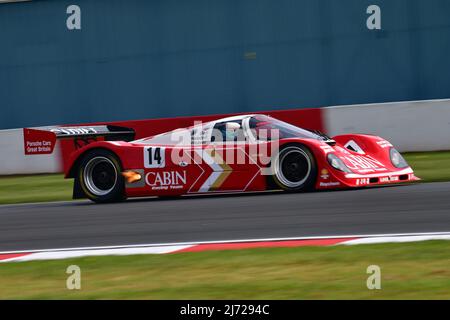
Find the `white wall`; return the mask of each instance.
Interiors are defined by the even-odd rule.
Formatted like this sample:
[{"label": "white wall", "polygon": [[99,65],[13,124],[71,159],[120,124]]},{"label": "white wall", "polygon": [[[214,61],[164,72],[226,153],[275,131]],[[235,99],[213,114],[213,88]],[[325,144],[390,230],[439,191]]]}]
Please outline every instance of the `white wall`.
[{"label": "white wall", "polygon": [[23,131],[22,129],[14,129],[12,130],[4,130],[0,131],[0,175],[49,173],[61,172],[61,165],[59,144],[56,145],[53,155],[39,155],[25,156],[24,152]]},{"label": "white wall", "polygon": [[347,133],[368,133],[378,135],[390,141],[400,151],[425,151],[450,150],[450,100],[433,100],[429,101],[405,102],[379,104],[361,105],[357,105],[333,107],[324,108],[324,119],[327,132],[330,136]]}]

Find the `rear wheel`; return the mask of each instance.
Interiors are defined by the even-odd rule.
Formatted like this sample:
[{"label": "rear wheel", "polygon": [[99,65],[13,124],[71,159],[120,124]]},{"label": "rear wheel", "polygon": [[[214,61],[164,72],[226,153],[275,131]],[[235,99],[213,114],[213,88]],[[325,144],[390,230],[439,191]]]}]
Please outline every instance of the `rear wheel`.
[{"label": "rear wheel", "polygon": [[104,203],[120,201],[125,199],[125,183],[122,174],[122,168],[119,160],[116,155],[106,150],[93,150],[86,154],[81,161],[79,167],[77,176],[79,180],[81,188],[87,197],[91,200],[98,203]]},{"label": "rear wheel", "polygon": [[308,148],[304,146],[296,144],[291,144],[282,147],[280,151],[276,156],[273,162],[273,181],[282,189],[288,191],[296,192],[312,190],[315,184],[317,173],[316,163],[314,157]]}]

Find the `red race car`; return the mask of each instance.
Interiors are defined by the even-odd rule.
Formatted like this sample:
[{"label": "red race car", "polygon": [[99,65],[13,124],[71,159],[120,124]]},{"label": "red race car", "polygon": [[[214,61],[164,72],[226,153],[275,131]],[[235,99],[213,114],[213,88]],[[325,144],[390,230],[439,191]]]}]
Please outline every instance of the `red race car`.
[{"label": "red race car", "polygon": [[[234,192],[250,192],[280,189],[291,192],[297,192],[322,189],[336,189],[402,183],[419,180],[400,153],[387,141],[377,136],[362,134],[348,134],[331,138],[320,132],[303,129],[265,115],[258,114],[230,117],[175,130],[139,140],[133,140],[133,132],[126,128],[111,126],[43,128],[38,130],[26,129],[30,136],[51,132],[57,138],[104,137],[103,141],[95,141],[79,148],[70,155],[65,172],[66,178],[74,178],[74,198],[87,198],[100,203],[124,200],[128,197],[169,196],[209,193]],[[123,141],[108,141],[107,136],[121,137]]]}]

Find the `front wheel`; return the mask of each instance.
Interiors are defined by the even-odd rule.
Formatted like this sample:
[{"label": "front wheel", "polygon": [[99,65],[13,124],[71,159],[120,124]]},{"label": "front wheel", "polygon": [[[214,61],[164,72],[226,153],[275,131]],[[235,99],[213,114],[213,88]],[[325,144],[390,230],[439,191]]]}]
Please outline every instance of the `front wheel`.
[{"label": "front wheel", "polygon": [[282,147],[280,151],[276,156],[273,162],[273,175],[272,177],[275,183],[283,190],[293,192],[308,191],[313,189],[315,184],[317,173],[317,167],[314,157],[309,149],[302,145],[291,144]]},{"label": "front wheel", "polygon": [[118,202],[125,199],[125,183],[122,174],[122,168],[119,160],[116,155],[106,150],[94,150],[87,153],[81,160],[78,171],[78,176],[81,188],[86,196],[91,200],[98,203]]}]

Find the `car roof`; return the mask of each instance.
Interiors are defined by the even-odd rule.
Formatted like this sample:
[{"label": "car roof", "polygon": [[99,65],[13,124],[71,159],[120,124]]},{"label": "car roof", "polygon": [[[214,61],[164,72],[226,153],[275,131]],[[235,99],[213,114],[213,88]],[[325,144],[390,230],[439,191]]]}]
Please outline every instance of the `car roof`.
[{"label": "car roof", "polygon": [[232,116],[219,119],[211,121],[212,122],[216,123],[221,122],[229,122],[242,120],[246,118],[254,116],[254,114],[248,114],[244,115]]},{"label": "car roof", "polygon": [[169,134],[173,132],[187,130],[194,130],[199,127],[201,127],[203,131],[207,130],[211,130],[217,123],[226,122],[241,121],[245,119],[257,115],[255,114],[246,114],[244,115],[240,115],[221,118],[214,120],[198,124],[188,127],[181,127],[176,129],[161,133],[157,134],[153,136],[146,137],[133,141],[133,143],[142,143],[146,142],[151,139],[163,136]]}]

